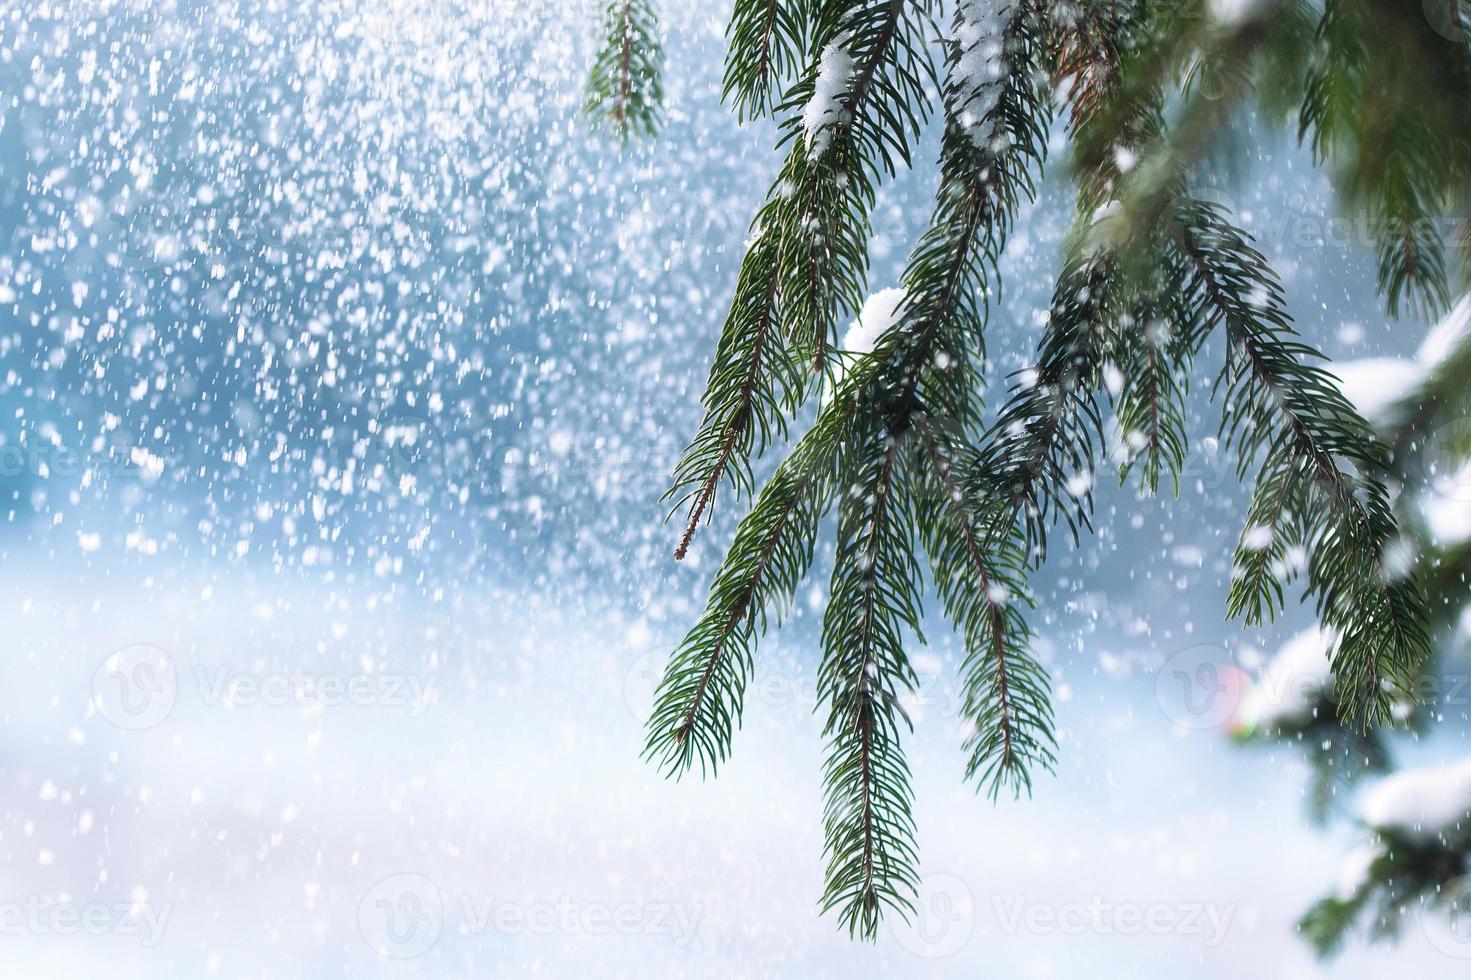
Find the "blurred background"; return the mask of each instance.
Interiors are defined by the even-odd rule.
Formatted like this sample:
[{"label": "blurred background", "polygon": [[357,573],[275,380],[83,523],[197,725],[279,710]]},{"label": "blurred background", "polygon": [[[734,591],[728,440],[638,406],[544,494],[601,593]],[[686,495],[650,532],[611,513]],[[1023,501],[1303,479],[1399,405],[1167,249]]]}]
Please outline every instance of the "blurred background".
[{"label": "blurred background", "polygon": [[[590,2],[91,2],[0,5],[0,623],[0,973],[8,977],[467,978],[519,975],[829,976],[973,973],[1029,978],[1450,977],[1466,971],[1471,945],[1432,920],[1320,964],[1295,933],[1295,919],[1336,881],[1354,829],[1307,821],[1308,765],[1288,747],[1231,744],[1246,679],[1311,618],[1309,609],[1250,632],[1223,617],[1229,560],[1246,508],[1208,396],[1223,351],[1206,348],[1192,395],[1195,438],[1177,499],[1143,500],[1100,473],[1096,535],[1053,554],[1037,579],[1037,628],[1056,692],[1061,764],[1026,800],[993,804],[963,785],[955,669],[964,652],[938,619],[914,661],[925,683],[909,708],[924,888],[916,921],[892,924],[875,946],[850,943],[819,910],[821,718],[813,713],[825,551],[783,630],[764,641],[733,757],[718,779],[668,784],[640,760],[642,722],[663,660],[697,615],[740,508],[728,506],[682,564],[659,495],[699,415],[698,397],[754,212],[777,168],[769,122],[741,128],[719,102],[725,7],[665,4],[668,124],[659,140],[622,146],[591,133],[577,110],[600,13]],[[1291,140],[1244,125],[1217,187],[1284,278],[1299,329],[1335,359],[1410,355],[1431,324],[1384,318],[1366,238],[1336,220],[1326,180]],[[1047,308],[1071,201],[1060,167],[1012,236],[990,330],[993,391],[1026,363]],[[919,170],[886,186],[876,214],[872,288],[889,287],[928,214],[934,174]],[[1401,755],[1408,763],[1456,760],[1468,753],[1467,689]]]}]

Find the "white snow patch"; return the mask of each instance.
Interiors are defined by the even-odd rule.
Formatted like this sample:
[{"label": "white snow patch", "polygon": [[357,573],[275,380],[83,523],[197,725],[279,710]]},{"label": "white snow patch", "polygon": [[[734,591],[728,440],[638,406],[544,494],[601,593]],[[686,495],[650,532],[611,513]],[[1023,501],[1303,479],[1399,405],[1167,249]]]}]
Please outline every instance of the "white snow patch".
[{"label": "white snow patch", "polygon": [[1209,8],[1214,21],[1227,25],[1243,23],[1253,18],[1267,6],[1266,0],[1209,0]]},{"label": "white snow patch", "polygon": [[1096,225],[1115,217],[1123,211],[1123,204],[1117,200],[1110,200],[1097,207],[1090,219],[1091,224]]},{"label": "white snow patch", "polygon": [[844,335],[839,356],[832,359],[830,383],[825,386],[821,401],[824,406],[830,403],[835,392],[840,388],[850,363],[858,357],[872,352],[880,337],[899,321],[906,294],[903,288],[885,288],[869,296],[855,321],[850,326]]},{"label": "white snow patch", "polygon": [[1078,470],[1069,476],[1065,482],[1064,487],[1067,493],[1075,498],[1081,498],[1088,493],[1093,485],[1093,476],[1090,470]]},{"label": "white snow patch", "polygon": [[1372,426],[1381,431],[1393,427],[1397,421],[1395,408],[1410,395],[1424,380],[1427,369],[1414,361],[1398,358],[1367,358],[1333,363],[1331,371],[1338,377],[1340,391]]},{"label": "white snow patch", "polygon": [[1329,653],[1337,638],[1334,631],[1317,624],[1292,636],[1243,696],[1237,710],[1235,729],[1247,730],[1262,726],[1270,729],[1311,720],[1313,707],[1331,685],[1331,669]]},{"label": "white snow patch", "polygon": [[853,57],[845,46],[848,39],[845,35],[829,43],[822,53],[813,93],[803,110],[803,122],[806,144],[810,158],[820,157],[826,150],[829,140],[831,127],[840,120],[843,111],[842,98],[848,90],[854,71]]},{"label": "white snow patch", "polygon": [[1390,582],[1401,580],[1411,573],[1419,559],[1419,551],[1414,541],[1407,536],[1399,536],[1385,547],[1382,558],[1385,578]]},{"label": "white snow patch", "polygon": [[1431,330],[1417,352],[1417,358],[1427,371],[1435,369],[1471,334],[1471,292],[1462,297],[1455,307]]},{"label": "white snow patch", "polygon": [[1450,548],[1471,540],[1471,504],[1465,498],[1464,490],[1455,492],[1459,488],[1471,487],[1471,462],[1462,465],[1454,476],[1437,481],[1437,491],[1444,489],[1452,492],[1434,492],[1423,495],[1421,499],[1421,511],[1433,543],[1439,548]]},{"label": "white snow patch", "polygon": [[1269,548],[1273,543],[1275,536],[1274,529],[1269,525],[1258,524],[1250,527],[1243,533],[1242,546],[1246,549],[1252,551],[1260,551]]},{"label": "white snow patch", "polygon": [[1471,817],[1471,757],[1446,765],[1403,770],[1388,777],[1365,794],[1360,811],[1365,822],[1375,829],[1397,832],[1421,840],[1433,840],[1444,834],[1468,831],[1467,819]]},{"label": "white snow patch", "polygon": [[868,297],[858,317],[851,325],[845,334],[841,347],[848,352],[866,354],[873,350],[879,338],[898,321],[906,294],[904,289],[895,287],[881,290]]},{"label": "white snow patch", "polygon": [[1344,858],[1340,867],[1335,890],[1338,898],[1342,901],[1347,901],[1353,897],[1368,879],[1372,864],[1381,856],[1382,852],[1378,846],[1367,846],[1351,850]]},{"label": "white snow patch", "polygon": [[1003,36],[1012,10],[1006,0],[968,0],[958,6],[955,36],[961,54],[950,70],[955,115],[974,144],[983,150],[991,148],[1001,128],[1000,121],[992,118],[1000,100],[1008,70],[1005,62]]},{"label": "white snow patch", "polygon": [[1413,359],[1401,358],[1369,358],[1336,362],[1331,369],[1339,380],[1340,390],[1373,427],[1382,431],[1393,427],[1400,422],[1396,411],[1457,348],[1471,337],[1471,293],[1467,293],[1428,334]]}]

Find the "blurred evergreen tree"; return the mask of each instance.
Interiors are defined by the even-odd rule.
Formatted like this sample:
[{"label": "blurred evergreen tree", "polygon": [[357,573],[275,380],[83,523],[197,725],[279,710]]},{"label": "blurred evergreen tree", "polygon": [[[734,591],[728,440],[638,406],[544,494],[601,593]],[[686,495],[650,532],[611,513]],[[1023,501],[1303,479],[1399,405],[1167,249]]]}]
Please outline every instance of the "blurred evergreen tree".
[{"label": "blurred evergreen tree", "polygon": [[[1393,753],[1397,745],[1417,739],[1446,718],[1466,720],[1471,646],[1471,387],[1471,298],[1468,294],[1431,333],[1414,359],[1375,359],[1338,365],[1347,394],[1359,401],[1392,451],[1392,479],[1401,523],[1414,537],[1402,556],[1426,588],[1436,656],[1424,660],[1411,697],[1394,706],[1400,730],[1359,731],[1340,723],[1319,628],[1310,630],[1281,653],[1243,698],[1233,734],[1246,744],[1295,746],[1305,754],[1314,775],[1310,798],[1313,815],[1321,821],[1331,814],[1353,821],[1367,840],[1347,857],[1335,889],[1309,910],[1300,923],[1304,936],[1324,955],[1337,951],[1358,927],[1371,938],[1396,936],[1413,913],[1443,914],[1460,951],[1471,954],[1471,783],[1471,757],[1441,765],[1401,768]],[[1381,777],[1348,807],[1349,792],[1369,777]]]}]

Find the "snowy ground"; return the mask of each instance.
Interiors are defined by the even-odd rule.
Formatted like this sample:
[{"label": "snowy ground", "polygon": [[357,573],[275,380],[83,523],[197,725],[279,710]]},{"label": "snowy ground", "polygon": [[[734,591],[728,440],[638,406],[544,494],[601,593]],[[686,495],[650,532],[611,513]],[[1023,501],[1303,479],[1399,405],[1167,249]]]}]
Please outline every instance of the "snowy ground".
[{"label": "snowy ground", "polygon": [[9,625],[0,702],[4,755],[0,764],[1,974],[20,977],[479,977],[525,975],[847,975],[976,973],[1021,977],[1372,977],[1386,970],[1450,977],[1458,966],[1413,927],[1397,952],[1355,951],[1330,971],[1318,971],[1291,930],[1291,921],[1334,877],[1342,842],[1304,829],[1295,775],[1278,761],[1228,749],[1218,730],[1188,731],[1160,707],[1148,672],[1077,691],[1061,708],[1065,765],[1030,801],[993,806],[960,787],[958,743],[937,683],[913,739],[926,906],[915,926],[886,932],[876,948],[851,944],[815,913],[820,884],[818,724],[808,709],[809,676],[765,670],[732,763],[717,782],[666,784],[638,761],[639,717],[662,640],[635,618],[615,627],[571,620],[514,588],[466,597],[465,612],[241,574],[147,581],[53,572],[5,576],[0,616]]}]

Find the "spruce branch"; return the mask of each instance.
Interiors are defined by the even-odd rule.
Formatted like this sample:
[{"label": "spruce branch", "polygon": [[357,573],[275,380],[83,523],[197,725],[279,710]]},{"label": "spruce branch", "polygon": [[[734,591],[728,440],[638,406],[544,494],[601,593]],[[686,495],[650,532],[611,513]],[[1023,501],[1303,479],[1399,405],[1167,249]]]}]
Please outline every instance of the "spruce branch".
[{"label": "spruce branch", "polygon": [[[1051,770],[1056,763],[1049,681],[1044,668],[1030,654],[1031,634],[1022,611],[1033,604],[1026,585],[1027,554],[1024,541],[1004,503],[967,496],[955,477],[955,460],[972,451],[926,417],[915,422],[925,455],[917,516],[921,536],[930,559],[933,577],[947,614],[960,631],[968,652],[962,671],[964,690],[963,716],[974,726],[965,746],[969,753],[966,778],[975,778],[993,800],[1006,788],[1015,796],[1030,789],[1033,769]],[[961,471],[977,465],[962,459]]]},{"label": "spruce branch", "polygon": [[1388,720],[1392,696],[1410,697],[1410,684],[1429,648],[1424,599],[1413,577],[1390,565],[1385,554],[1400,537],[1382,477],[1387,453],[1326,371],[1311,362],[1321,356],[1294,338],[1280,286],[1264,259],[1212,204],[1183,203],[1179,213],[1182,257],[1191,265],[1191,304],[1203,322],[1223,327],[1231,353],[1221,379],[1228,411],[1221,433],[1238,454],[1241,474],[1254,460],[1262,460],[1245,530],[1238,546],[1228,611],[1256,624],[1281,608],[1283,585],[1293,570],[1291,548],[1306,549],[1307,592],[1315,598],[1320,619],[1341,637],[1331,656],[1344,723],[1362,728]]},{"label": "spruce branch", "polygon": [[1449,303],[1441,243],[1436,238],[1428,207],[1434,198],[1439,180],[1430,168],[1436,167],[1438,152],[1419,131],[1419,121],[1403,126],[1391,118],[1365,119],[1362,102],[1378,70],[1363,32],[1371,22],[1370,5],[1351,2],[1327,2],[1319,28],[1319,43],[1300,120],[1300,131],[1311,134],[1313,150],[1319,159],[1358,153],[1361,141],[1372,135],[1384,144],[1371,165],[1374,173],[1361,175],[1355,182],[1361,190],[1353,204],[1367,208],[1379,258],[1379,280],[1391,313],[1397,316],[1407,301],[1432,316]]},{"label": "spruce branch", "polygon": [[[1283,681],[1267,671],[1260,691],[1253,692],[1267,707],[1250,707],[1246,719],[1231,731],[1234,739],[1244,744],[1271,744],[1291,747],[1304,755],[1312,777],[1306,797],[1308,817],[1317,825],[1323,825],[1332,813],[1339,812],[1365,778],[1390,771],[1393,761],[1387,730],[1381,728],[1364,731],[1342,726],[1330,682],[1325,678],[1321,688],[1308,688],[1309,681],[1299,673]],[[1426,712],[1401,703],[1396,706],[1410,730],[1423,730]]]},{"label": "spruce branch", "polygon": [[652,0],[610,0],[605,9],[604,41],[594,57],[587,80],[584,112],[594,123],[616,134],[625,142],[632,136],[651,136],[658,130],[662,117],[662,48],[658,35],[657,14]]},{"label": "spruce branch", "polygon": [[761,223],[776,206],[768,205],[759,216],[738,280],[731,311],[713,361],[704,397],[706,413],[699,431],[676,465],[672,487],[664,496],[676,498],[673,509],[688,506],[688,519],[674,557],[683,559],[703,514],[711,509],[722,481],[729,479],[737,495],[750,494],[752,487],[749,459],[765,450],[775,432],[778,438],[786,438],[786,412],[799,401],[805,381],[800,367],[787,351],[779,326],[779,237]]},{"label": "spruce branch", "polygon": [[709,515],[722,482],[730,481],[738,495],[751,491],[749,460],[765,450],[773,432],[785,437],[785,414],[796,410],[812,387],[808,368],[820,373],[829,360],[829,336],[841,314],[859,309],[867,267],[868,216],[881,172],[893,174],[896,158],[906,162],[927,111],[924,83],[934,74],[919,26],[929,4],[886,0],[857,4],[818,3],[806,34],[823,54],[785,95],[779,145],[789,145],[786,160],[753,224],[753,240],[745,256],[731,312],[727,317],[704,397],[706,415],[699,431],[677,465],[668,498],[688,513],[676,556],[683,558],[702,518]]},{"label": "spruce branch", "polygon": [[[1209,332],[1221,327],[1231,354],[1219,384],[1228,394],[1223,434],[1240,455],[1240,475],[1260,466],[1229,609],[1254,621],[1279,609],[1297,550],[1321,619],[1341,637],[1332,657],[1348,719],[1372,724],[1424,657],[1424,603],[1414,580],[1397,576],[1386,556],[1398,537],[1380,472],[1385,454],[1293,333],[1272,271],[1221,212],[1188,197],[1187,172],[1250,85],[1250,63],[1304,47],[1306,7],[1286,0],[1244,20],[1190,33],[1206,4],[959,2],[945,46],[939,190],[931,223],[911,254],[893,321],[867,353],[829,350],[835,324],[860,308],[865,286],[870,215],[879,182],[911,159],[935,78],[923,32],[937,4],[896,0],[775,4],[741,0],[733,17],[725,93],[741,115],[765,112],[789,71],[794,77],[774,111],[786,160],[757,218],[705,395],[706,420],[676,470],[673,496],[690,509],[679,555],[727,480],[739,495],[752,491],[751,460],[780,435],[820,375],[834,396],[755,500],[718,573],[705,614],[673,657],[659,689],[646,752],[670,772],[713,768],[727,757],[758,638],[809,568],[819,522],[838,503],[837,544],[819,675],[829,753],[824,772],[827,885],[823,900],[852,935],[872,938],[884,910],[912,911],[917,860],[900,696],[914,684],[905,638],[919,633],[921,584],[914,548],[924,547],[943,607],[965,641],[963,714],[972,724],[967,771],[991,796],[1030,789],[1033,771],[1053,767],[1056,751],[1047,672],[1029,652],[1027,570],[1044,558],[1048,528],[1065,521],[1076,540],[1087,527],[1107,390],[1124,436],[1124,476],[1135,470],[1152,493],[1166,471],[1177,481],[1185,453],[1184,392],[1192,362]],[[1052,116],[1045,79],[1066,95],[1079,209],[1036,359],[988,427],[982,409],[986,322],[1000,254],[1019,204],[1032,196]],[[1163,110],[1166,82],[1186,73],[1186,106],[1173,143]],[[1231,97],[1207,105],[1204,90]]]},{"label": "spruce branch", "polygon": [[1306,87],[1309,70],[1317,38],[1319,18],[1318,4],[1311,0],[1279,0],[1271,24],[1260,50],[1255,86],[1259,106],[1266,120],[1275,125],[1285,125],[1297,117]]},{"label": "spruce branch", "polygon": [[[1182,150],[1166,148],[1159,164],[1124,182],[1096,180],[1084,188],[1118,188],[1130,201],[1124,216],[1096,223],[1109,231],[1098,250],[1115,249],[1114,291],[1138,297],[1138,283],[1156,269],[1182,293],[1169,301],[1179,308],[1186,341],[1177,349],[1172,371],[1181,376],[1206,332],[1223,325],[1230,346],[1228,418],[1222,430],[1241,453],[1243,472],[1250,459],[1261,458],[1263,466],[1238,558],[1229,610],[1254,622],[1280,606],[1293,548],[1306,549],[1308,592],[1315,597],[1321,618],[1343,638],[1332,656],[1345,720],[1363,726],[1387,719],[1391,692],[1403,692],[1428,648],[1423,601],[1418,586],[1387,565],[1384,555],[1398,534],[1381,478],[1384,451],[1323,371],[1302,362],[1316,353],[1294,341],[1279,287],[1266,262],[1217,210],[1183,197],[1184,163],[1214,126],[1204,121]],[[1018,420],[1005,412],[999,425],[1021,426],[1036,443],[1046,446],[1052,418],[1071,418],[1054,395],[1052,415],[1034,408]],[[1106,163],[1097,114],[1079,127],[1079,145],[1096,149],[1084,159]],[[1232,29],[1227,47],[1242,56],[1258,44],[1257,27]],[[1159,122],[1146,96],[1136,94],[1123,102],[1137,107],[1146,132]],[[1159,403],[1152,396],[1139,399],[1126,390],[1120,406],[1127,412]],[[1078,472],[1090,459],[1085,442],[1064,460]],[[1061,503],[1055,492],[1030,505],[1040,513]],[[1147,371],[1123,383],[1147,387],[1154,375]],[[1142,127],[1114,121],[1105,128],[1138,132]],[[1134,188],[1145,183],[1147,205],[1139,208]],[[1069,379],[1086,393],[1087,371]],[[1128,330],[1118,346],[1129,356]],[[1125,55],[1149,61],[1149,52]],[[1091,368],[1086,359],[1073,358],[1077,366]]]},{"label": "spruce branch", "polygon": [[1090,526],[1091,494],[1097,447],[1101,441],[1102,419],[1097,393],[1101,369],[1108,353],[1116,347],[1117,297],[1114,291],[1116,262],[1107,251],[1071,255],[1059,279],[1036,366],[1024,373],[988,433],[969,492],[1006,499],[1023,527],[1031,560],[1040,562],[1046,551],[1047,528],[1057,519],[1065,520],[1075,540]]},{"label": "spruce branch", "polygon": [[736,0],[726,34],[728,45],[721,99],[733,107],[741,121],[765,115],[774,109],[777,97],[805,56],[806,4],[782,0]]},{"label": "spruce branch", "polygon": [[[943,97],[945,125],[939,158],[940,180],[930,224],[914,250],[902,279],[912,300],[911,317],[947,334],[958,350],[972,349],[984,359],[984,327],[999,258],[1020,204],[1035,197],[1036,179],[1046,158],[1046,131],[1051,119],[1050,98],[1040,82],[1045,24],[1034,4],[1020,1],[1007,7],[973,2],[959,4],[952,26]],[[953,418],[967,413],[959,404],[949,406]]]},{"label": "spruce branch", "polygon": [[741,528],[712,587],[706,611],[674,653],[655,693],[655,707],[649,719],[645,755],[671,774],[682,774],[698,759],[702,773],[714,774],[728,753],[733,729],[739,724],[754,648],[769,604],[787,599],[810,564],[817,526],[822,510],[816,485],[820,473],[792,468],[775,474]]},{"label": "spruce branch", "polygon": [[1168,472],[1178,496],[1179,475],[1184,463],[1188,439],[1185,429],[1185,398],[1191,364],[1202,338],[1180,306],[1173,284],[1177,281],[1178,267],[1167,263],[1153,278],[1119,331],[1118,364],[1105,364],[1105,385],[1118,390],[1114,408],[1119,429],[1121,484],[1137,467],[1144,489],[1156,494],[1162,473]]},{"label": "spruce branch", "polygon": [[1297,925],[1319,956],[1325,959],[1337,953],[1350,932],[1363,922],[1372,941],[1381,941],[1397,937],[1405,921],[1415,914],[1444,913],[1454,921],[1464,916],[1471,901],[1467,875],[1471,873],[1471,844],[1464,840],[1425,840],[1415,835],[1378,831],[1372,857],[1355,886],[1345,894],[1331,895],[1313,904]]},{"label": "spruce branch", "polygon": [[920,633],[920,573],[912,553],[913,499],[904,474],[905,441],[871,416],[844,475],[838,527],[838,548],[823,625],[823,658],[817,693],[830,707],[824,733],[831,741],[824,769],[826,882],[821,908],[839,910],[839,922],[851,935],[873,940],[884,907],[912,913],[918,878],[909,770],[900,743],[900,727],[912,727],[899,701],[901,693],[913,690],[917,680],[904,649],[905,631]]},{"label": "spruce branch", "polygon": [[[947,54],[946,121],[935,215],[903,274],[904,298],[895,323],[868,354],[848,357],[835,397],[762,493],[717,577],[709,610],[670,663],[650,726],[649,751],[678,773],[699,759],[703,767],[724,760],[760,624],[747,613],[790,594],[806,560],[766,566],[780,519],[796,494],[840,500],[837,553],[824,634],[821,692],[828,704],[829,761],[826,767],[828,882],[824,903],[854,935],[872,937],[884,908],[909,911],[917,882],[908,780],[899,734],[906,721],[897,696],[913,683],[903,636],[919,632],[919,576],[911,534],[928,520],[939,564],[953,569],[947,602],[969,648],[967,714],[974,724],[968,771],[995,793],[1029,786],[1031,765],[1051,766],[1053,744],[1044,673],[1025,650],[1024,583],[1014,581],[1015,551],[979,540],[970,507],[958,500],[917,435],[921,419],[931,442],[960,440],[975,424],[988,283],[1018,205],[1034,193],[1033,169],[1041,164],[1050,109],[1041,80],[1042,24],[1035,6],[1019,4],[1015,16],[975,20],[976,4],[957,11],[956,40]],[[980,576],[987,585],[973,596],[965,589]],[[972,604],[977,598],[988,612],[979,619]],[[734,708],[705,706],[707,696]],[[808,483],[796,474],[817,473]]]},{"label": "spruce branch", "polygon": [[1136,6],[1086,2],[1067,6],[1052,26],[1053,78],[1065,90],[1074,145],[1073,167],[1078,181],[1078,223],[1069,239],[1035,366],[1022,374],[988,432],[978,456],[978,468],[967,477],[970,491],[1008,501],[1014,520],[1020,521],[1030,560],[1040,562],[1046,551],[1047,528],[1057,519],[1065,520],[1075,541],[1089,528],[1096,451],[1102,440],[1102,416],[1097,393],[1102,369],[1119,346],[1119,324],[1131,304],[1128,267],[1121,259],[1118,243],[1108,240],[1109,206],[1122,176],[1118,146],[1139,145],[1155,137],[1159,124],[1158,94],[1124,89],[1121,72],[1140,12]]},{"label": "spruce branch", "polygon": [[1141,3],[1104,0],[1078,0],[1057,5],[1051,38],[1054,87],[1063,93],[1068,110],[1068,131],[1072,141],[1072,166],[1078,185],[1078,212],[1089,217],[1115,196],[1115,188],[1121,176],[1120,160],[1158,134],[1158,84],[1137,84],[1123,73],[1130,49],[1142,41],[1144,8]]},{"label": "spruce branch", "polygon": [[1316,157],[1338,169],[1344,203],[1368,216],[1379,256],[1380,288],[1391,312],[1433,316],[1448,308],[1450,292],[1442,241],[1434,226],[1449,204],[1464,205],[1471,169],[1471,47],[1438,34],[1420,7],[1381,0],[1325,0],[1301,103],[1298,134],[1309,142]]},{"label": "spruce branch", "polygon": [[851,372],[844,385],[765,485],[750,512],[741,522],[711,587],[705,611],[674,652],[655,691],[654,707],[646,724],[645,758],[655,760],[668,775],[681,775],[698,761],[702,774],[713,774],[727,756],[734,730],[739,724],[755,646],[768,627],[768,615],[786,606],[811,563],[818,526],[832,499],[841,448],[851,438],[867,401],[873,366],[862,364]]},{"label": "spruce branch", "polygon": [[901,424],[917,439],[918,526],[946,612],[966,643],[963,716],[972,724],[966,773],[995,798],[1003,788],[1029,789],[1033,767],[1050,769],[1055,761],[1047,678],[1028,650],[1030,638],[1021,611],[1029,600],[1017,558],[1023,553],[1007,532],[996,534],[994,500],[966,492],[952,471],[955,459],[972,455],[969,445],[979,430],[979,391],[989,286],[1018,206],[1034,194],[1034,174],[1043,164],[1051,106],[1042,80],[1046,23],[1036,5],[1022,3],[1005,10],[967,3],[957,9],[948,53],[940,185],[931,225],[916,247],[903,277],[907,303],[894,330],[898,360],[889,372],[901,394],[893,402],[911,407]]},{"label": "spruce branch", "polygon": [[[1207,2],[1168,4],[1142,42],[1127,52],[1120,73],[1121,97],[1107,108],[1108,116],[1090,123],[1084,144],[1096,155],[1107,150],[1110,134],[1132,130],[1134,140],[1127,144],[1131,164],[1114,186],[1126,230],[1168,221],[1168,207],[1185,192],[1191,168],[1210,153],[1253,86],[1253,70],[1278,21],[1288,17],[1288,0],[1266,0],[1225,21],[1218,19]],[[1176,77],[1180,78],[1181,102],[1166,125],[1161,94]],[[1149,255],[1148,269],[1161,268],[1162,254]]]},{"label": "spruce branch", "polygon": [[[1322,957],[1335,954],[1353,931],[1374,939],[1392,938],[1405,915],[1448,915],[1452,930],[1470,907],[1465,875],[1471,871],[1471,842],[1466,839],[1466,820],[1428,815],[1406,827],[1406,806],[1444,792],[1463,778],[1455,770],[1423,771],[1416,775],[1402,771],[1358,796],[1358,811],[1375,831],[1372,846],[1350,857],[1336,892],[1316,903],[1300,921],[1301,931]],[[1434,367],[1406,394],[1397,409],[1376,419],[1376,428],[1393,448],[1392,475],[1406,488],[1395,501],[1403,526],[1421,531],[1414,549],[1404,548],[1400,559],[1414,562],[1426,587],[1430,624],[1446,653],[1463,649],[1457,626],[1468,600],[1466,586],[1471,550],[1424,532],[1419,515],[1425,486],[1443,466],[1453,471],[1467,460],[1467,446],[1427,439],[1423,435],[1465,415],[1462,393],[1471,340],[1440,344],[1430,360]],[[1420,663],[1414,689],[1430,695],[1423,704],[1395,701],[1394,714],[1406,731],[1358,730],[1341,723],[1330,683],[1299,700],[1281,702],[1265,676],[1261,690],[1247,693],[1260,705],[1246,716],[1257,723],[1236,733],[1241,740],[1290,746],[1304,754],[1313,772],[1309,795],[1312,818],[1321,822],[1332,803],[1348,799],[1348,791],[1367,776],[1397,769],[1389,736],[1417,741],[1446,708],[1436,682],[1442,678],[1432,657]],[[1278,679],[1296,666],[1289,647],[1267,673]],[[1453,333],[1457,318],[1471,308],[1471,299],[1436,329]]]},{"label": "spruce branch", "polygon": [[929,111],[927,87],[935,82],[934,65],[922,30],[933,0],[868,0],[821,17],[811,33],[818,61],[788,94],[782,109],[791,113],[783,126],[779,145],[791,145],[775,191],[785,197],[781,289],[786,306],[785,327],[791,344],[804,353],[816,374],[827,365],[830,334],[843,314],[857,314],[865,288],[870,213],[880,177],[893,174],[898,164],[910,165],[911,151]]},{"label": "spruce branch", "polygon": [[972,723],[967,778],[977,778],[993,798],[1006,786],[1015,794],[1030,786],[1031,767],[1050,768],[1054,760],[1047,677],[1027,651],[1029,637],[1020,610],[1027,596],[1016,565],[1017,549],[993,542],[991,528],[976,525],[983,506],[967,498],[951,475],[949,454],[962,452],[976,429],[988,285],[1017,207],[1034,193],[1033,174],[1045,157],[1045,129],[1051,110],[1037,70],[1043,53],[1043,23],[1035,6],[1020,3],[1002,12],[967,3],[956,10],[944,92],[946,123],[935,212],[904,273],[905,306],[879,351],[893,351],[880,378],[888,379],[881,403],[890,432],[919,443],[910,459],[917,491],[915,516],[948,614],[966,643],[964,716]]}]

